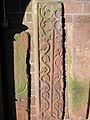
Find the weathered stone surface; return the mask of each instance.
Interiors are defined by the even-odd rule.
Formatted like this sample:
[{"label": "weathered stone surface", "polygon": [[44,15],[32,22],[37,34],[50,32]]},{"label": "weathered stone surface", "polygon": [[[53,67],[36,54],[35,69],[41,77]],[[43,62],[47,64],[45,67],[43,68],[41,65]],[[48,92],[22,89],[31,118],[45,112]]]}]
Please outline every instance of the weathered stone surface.
[{"label": "weathered stone surface", "polygon": [[28,93],[27,86],[28,81],[26,71],[26,59],[27,55],[28,43],[28,38],[27,33],[23,32],[19,34],[17,34],[13,37],[15,38],[14,45],[14,73],[15,85],[15,89],[16,99],[21,99],[27,97],[27,91]]},{"label": "weathered stone surface", "polygon": [[28,120],[28,109],[27,105],[28,107],[27,100],[28,99],[21,99],[21,101],[16,101],[16,112],[17,120]]},{"label": "weathered stone surface", "polygon": [[90,1],[85,1],[83,4],[83,13],[86,14],[90,14]]},{"label": "weathered stone surface", "polygon": [[[36,85],[37,84],[36,88],[38,92],[37,94],[38,98],[36,101],[38,101],[36,106],[39,107],[37,112],[39,112],[39,116],[38,120],[62,120],[63,110],[63,102],[64,104],[63,97],[63,58],[62,39],[62,24],[61,22],[62,18],[61,14],[62,10],[62,7],[60,2],[50,2],[46,3],[38,3],[37,6],[37,11],[33,11],[36,12],[38,16],[36,24],[37,23],[36,27],[38,27],[38,30],[35,28],[33,29],[38,31],[35,32],[34,30],[35,37],[36,36],[34,40],[35,40],[35,44],[37,44],[38,46],[38,47],[35,45],[35,62],[37,62],[35,68],[36,69],[35,76],[37,81]],[[39,74],[36,74],[37,73]]]},{"label": "weathered stone surface", "polygon": [[84,23],[88,24],[86,23],[90,24],[90,15],[75,15],[73,19],[74,21],[74,23],[79,23],[84,24],[82,23],[86,24]]},{"label": "weathered stone surface", "polygon": [[69,13],[70,14],[80,14],[82,10],[82,6],[81,1],[74,1],[70,0],[72,1],[68,0],[69,1],[65,0],[64,4],[65,14]]},{"label": "weathered stone surface", "polygon": [[90,27],[89,23],[88,25],[76,24],[78,25],[72,25],[68,27],[68,39],[67,44],[68,60],[67,65],[68,63],[68,90],[69,108],[69,114],[71,119],[76,120],[81,119],[79,118],[86,119],[88,106],[89,100],[88,98],[90,93],[89,94],[90,78]]},{"label": "weathered stone surface", "polygon": [[28,42],[28,33],[24,32],[23,32],[19,34],[17,34],[13,37],[15,38],[14,45],[14,71],[15,87],[15,96],[17,101],[16,102],[16,110],[17,120],[28,120],[28,82],[27,67],[26,58],[27,58]]}]

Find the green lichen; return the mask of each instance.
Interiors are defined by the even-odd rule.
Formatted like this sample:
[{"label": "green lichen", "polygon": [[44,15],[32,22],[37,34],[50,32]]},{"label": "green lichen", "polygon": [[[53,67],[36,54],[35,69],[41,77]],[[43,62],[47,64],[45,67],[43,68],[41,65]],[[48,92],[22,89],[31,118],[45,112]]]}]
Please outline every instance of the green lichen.
[{"label": "green lichen", "polygon": [[86,100],[87,96],[86,98],[88,87],[87,86],[87,82],[79,82],[81,81],[77,79],[79,78],[77,78],[72,75],[72,67],[71,69],[72,65],[72,58],[71,54],[68,58],[68,88],[69,102],[69,109],[76,110],[83,106],[85,104]]},{"label": "green lichen", "polygon": [[13,37],[15,38],[14,45],[14,72],[15,86],[15,95],[16,99],[19,99],[17,100],[24,98],[28,97],[27,96],[28,91],[27,86],[27,81],[28,83],[26,72],[26,56],[25,45],[23,43],[22,39],[20,39],[20,34],[17,34]]}]

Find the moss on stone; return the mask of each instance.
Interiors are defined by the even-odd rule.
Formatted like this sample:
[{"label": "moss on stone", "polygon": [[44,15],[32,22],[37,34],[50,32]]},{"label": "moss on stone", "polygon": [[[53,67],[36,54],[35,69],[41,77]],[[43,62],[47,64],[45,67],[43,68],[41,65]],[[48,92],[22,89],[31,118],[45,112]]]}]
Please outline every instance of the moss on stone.
[{"label": "moss on stone", "polygon": [[20,34],[15,34],[14,39],[15,39],[14,44],[14,72],[15,86],[15,95],[16,99],[21,99],[27,97],[28,90],[27,87],[28,89],[27,84],[28,82],[26,72],[26,56],[25,45],[23,43],[22,39],[20,38]]},{"label": "moss on stone", "polygon": [[87,85],[89,83],[85,82],[79,82],[81,81],[77,79],[79,78],[75,78],[72,74],[72,57],[71,54],[68,58],[68,88],[69,102],[69,109],[76,110],[78,109],[84,105],[86,101],[86,97],[88,88]]}]

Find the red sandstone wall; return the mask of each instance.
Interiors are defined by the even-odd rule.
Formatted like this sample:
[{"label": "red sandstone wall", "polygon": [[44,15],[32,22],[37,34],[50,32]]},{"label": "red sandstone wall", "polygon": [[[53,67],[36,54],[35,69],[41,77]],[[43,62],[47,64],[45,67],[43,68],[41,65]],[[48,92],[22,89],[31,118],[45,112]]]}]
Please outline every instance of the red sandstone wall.
[{"label": "red sandstone wall", "polygon": [[[64,11],[65,21],[65,25],[66,41],[65,39],[66,43],[66,45],[65,43],[67,49],[66,52],[66,60],[67,62],[67,58],[69,51],[69,50],[74,48],[76,49],[78,45],[83,46],[83,44],[85,49],[82,48],[84,47],[80,48],[80,49],[82,52],[78,53],[79,57],[80,56],[77,60],[82,62],[77,64],[79,65],[75,65],[74,69],[74,72],[77,76],[78,74],[78,79],[83,79],[87,78],[86,79],[90,78],[90,72],[88,74],[88,70],[89,72],[90,70],[90,67],[85,67],[85,66],[89,66],[87,64],[89,63],[90,59],[90,58],[89,56],[87,60],[85,60],[86,56],[85,58],[85,53],[84,53],[88,48],[87,46],[90,46],[90,39],[89,41],[90,37],[90,1],[88,0],[83,0],[83,1],[81,0],[77,1],[79,0],[75,0],[73,1],[67,1],[63,2],[64,4]],[[71,118],[76,120],[78,119],[77,116],[79,116],[83,117],[84,115],[84,113],[83,113],[86,108],[84,106],[84,111],[82,107],[82,110],[78,110],[78,113],[75,113],[76,118],[77,119],[73,118],[73,111],[70,115]],[[85,61],[87,61],[86,64],[83,68],[82,64],[83,66],[83,60],[85,65]],[[76,55],[77,56],[75,52],[74,52],[73,56],[75,56],[74,59],[76,56],[76,60],[77,59]],[[67,73],[67,79],[66,79],[68,82],[68,75]],[[90,53],[90,51],[89,49],[87,53]],[[86,42],[88,42],[87,45],[86,44]],[[75,71],[75,69],[76,69],[78,70]],[[68,67],[67,64],[66,67]],[[68,111],[67,108],[66,111]],[[82,112],[82,113],[79,112],[83,111]],[[67,113],[66,116],[68,116]],[[81,50],[83,49],[83,50],[84,51]],[[81,66],[79,66],[80,64]],[[81,73],[81,77],[80,75]],[[86,73],[86,77],[85,75]]]},{"label": "red sandstone wall", "polygon": [[[75,1],[71,0],[72,1],[68,0],[66,0],[63,2],[64,6],[64,10],[65,24],[66,40],[67,42],[68,38],[69,27],[73,24],[82,25],[80,26],[82,29],[83,23],[85,26],[85,24],[89,25],[90,23],[90,0],[73,0]],[[24,23],[27,27],[28,25],[28,31],[30,32],[31,36],[31,49],[30,53],[31,59],[30,57],[31,69],[31,107],[30,105],[31,111],[31,120],[36,120],[36,104],[35,87],[35,82],[36,80],[34,78],[34,57],[33,59],[34,53],[34,48],[32,32],[33,32],[32,23],[32,15],[31,4],[29,4],[26,10],[26,12],[24,16]],[[8,11],[7,16],[7,17],[9,21],[11,26],[10,27],[7,31],[6,29],[5,35],[5,39],[9,39],[11,40],[13,39],[13,35],[18,32],[21,31],[22,31],[20,27],[18,27],[19,23],[21,23],[20,19],[17,18],[21,18],[18,16],[22,16],[22,10],[20,6],[22,6],[20,2],[16,5],[16,1],[15,1],[15,5],[13,9],[11,9],[13,8],[9,6],[13,4],[14,4],[13,2],[9,5],[10,2],[9,1],[7,8],[8,6],[7,13]],[[7,68],[7,72],[9,68],[10,63],[11,65],[10,60],[11,56],[6,55],[7,65],[8,63]],[[10,75],[12,73],[10,73],[8,74],[7,75],[9,80],[8,80],[10,83]],[[7,45],[6,47],[8,50],[8,51],[6,50],[9,55],[9,53],[10,48],[8,49]],[[89,33],[90,34],[89,32],[87,35],[87,37]]]},{"label": "red sandstone wall", "polygon": [[[89,25],[90,23],[90,1],[88,0],[82,0],[84,1],[80,0],[75,0],[73,1],[67,0],[63,2],[64,6],[64,11],[65,25],[66,41],[66,45],[69,38],[67,37],[69,37],[68,34],[70,26],[75,24],[76,25],[78,26],[79,25],[82,30],[82,26],[84,25]],[[32,95],[31,99],[33,99],[35,101],[35,89],[34,84],[35,86],[34,82],[35,83],[34,75],[34,71],[33,66],[34,68],[33,64],[34,65],[33,55],[34,55],[33,49],[30,51],[32,51],[31,54],[31,62],[30,60],[32,67],[31,65],[32,69],[31,67],[32,81],[32,87],[31,92],[32,90]],[[35,118],[34,119],[36,111],[35,108],[36,104],[35,106],[35,102],[33,104],[32,102],[31,109],[31,113],[32,119],[30,120],[34,120]],[[30,20],[30,18],[26,18],[26,21],[30,22],[27,20]],[[31,45],[32,47],[30,48],[33,48],[34,46],[33,47],[33,40]],[[67,114],[66,112],[66,119],[68,115]],[[81,34],[85,31],[80,31],[82,32]],[[90,33],[87,34],[87,35],[88,36]],[[81,39],[77,40],[80,41],[80,40]],[[87,26],[83,26],[85,27]],[[78,37],[78,34],[77,35]],[[67,110],[66,111],[67,113]]]}]

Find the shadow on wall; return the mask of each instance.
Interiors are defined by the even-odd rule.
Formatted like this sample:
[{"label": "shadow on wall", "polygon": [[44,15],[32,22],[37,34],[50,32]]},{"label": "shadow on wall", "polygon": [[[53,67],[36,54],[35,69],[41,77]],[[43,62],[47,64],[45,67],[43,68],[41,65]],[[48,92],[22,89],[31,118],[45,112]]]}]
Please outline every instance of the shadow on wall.
[{"label": "shadow on wall", "polygon": [[6,17],[9,23],[9,25],[8,29],[3,29],[2,27],[2,23],[4,15],[3,13],[4,11],[2,5],[3,7],[3,0],[0,1],[1,2],[0,6],[1,10],[0,17],[0,33],[1,41],[0,45],[1,59],[2,74],[2,78],[3,94],[3,98],[4,110],[4,114],[5,120],[16,120],[15,103],[15,96],[14,79],[14,65],[13,60],[14,62],[13,57],[13,44],[14,36],[15,34],[26,30],[27,28],[27,26],[22,25],[22,23],[26,8],[30,1],[31,0],[7,0],[6,3]]}]

